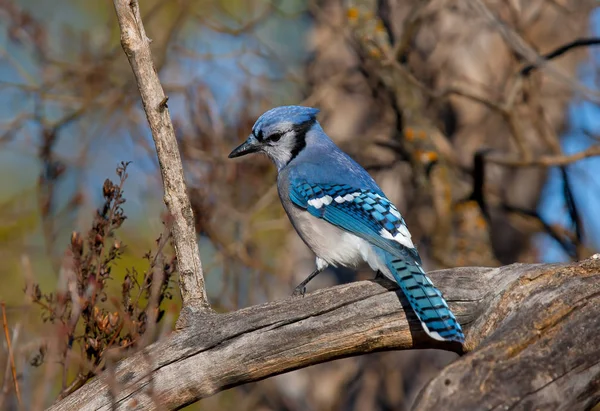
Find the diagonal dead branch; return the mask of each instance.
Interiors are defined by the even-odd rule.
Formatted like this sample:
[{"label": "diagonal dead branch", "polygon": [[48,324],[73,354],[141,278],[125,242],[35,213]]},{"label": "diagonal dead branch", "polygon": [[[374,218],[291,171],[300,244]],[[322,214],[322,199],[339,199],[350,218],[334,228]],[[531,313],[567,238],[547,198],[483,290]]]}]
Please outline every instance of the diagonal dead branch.
[{"label": "diagonal dead branch", "polygon": [[121,32],[121,43],[124,51],[128,58],[137,82],[144,108],[152,133],[156,148],[164,186],[164,200],[169,212],[173,217],[173,239],[179,275],[179,285],[182,296],[184,307],[188,308],[209,309],[194,225],[194,217],[186,187],[180,155],[164,92],[153,63],[150,47],[150,40],[146,35],[137,0],[113,0]]}]

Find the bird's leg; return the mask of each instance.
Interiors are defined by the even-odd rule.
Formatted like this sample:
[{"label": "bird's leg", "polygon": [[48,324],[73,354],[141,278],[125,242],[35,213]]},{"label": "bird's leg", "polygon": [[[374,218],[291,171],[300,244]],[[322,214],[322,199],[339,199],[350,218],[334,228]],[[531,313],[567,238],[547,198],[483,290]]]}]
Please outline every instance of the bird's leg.
[{"label": "bird's leg", "polygon": [[379,270],[378,269],[374,278],[374,280],[377,280],[385,278],[385,277],[381,271]]},{"label": "bird's leg", "polygon": [[318,268],[313,271],[309,276],[296,287],[295,288],[292,294],[292,296],[304,296],[306,291],[306,285],[315,277],[323,271],[324,271],[325,267],[321,268]]}]

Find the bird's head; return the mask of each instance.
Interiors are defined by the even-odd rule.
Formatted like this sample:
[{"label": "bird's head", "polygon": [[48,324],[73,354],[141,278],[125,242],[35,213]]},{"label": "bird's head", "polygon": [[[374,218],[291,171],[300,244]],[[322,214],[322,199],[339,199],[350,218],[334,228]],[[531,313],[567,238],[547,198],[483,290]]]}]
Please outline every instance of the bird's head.
[{"label": "bird's head", "polygon": [[316,123],[316,116],[319,110],[314,108],[298,106],[283,106],[271,109],[260,116],[252,128],[252,132],[246,141],[231,152],[228,158],[233,158],[256,152],[261,152],[267,155],[276,165],[279,171],[299,154],[306,145],[306,134]]}]

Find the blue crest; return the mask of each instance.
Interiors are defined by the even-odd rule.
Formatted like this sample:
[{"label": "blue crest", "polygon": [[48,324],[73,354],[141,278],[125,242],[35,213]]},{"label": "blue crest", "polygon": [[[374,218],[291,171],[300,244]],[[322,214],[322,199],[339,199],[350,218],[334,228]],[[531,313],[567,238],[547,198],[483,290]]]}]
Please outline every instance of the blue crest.
[{"label": "blue crest", "polygon": [[253,133],[260,141],[262,132],[266,134],[269,134],[270,129],[274,128],[282,123],[287,122],[292,126],[315,121],[316,117],[320,110],[315,108],[300,106],[281,106],[272,109],[266,112],[259,117],[252,128]]}]

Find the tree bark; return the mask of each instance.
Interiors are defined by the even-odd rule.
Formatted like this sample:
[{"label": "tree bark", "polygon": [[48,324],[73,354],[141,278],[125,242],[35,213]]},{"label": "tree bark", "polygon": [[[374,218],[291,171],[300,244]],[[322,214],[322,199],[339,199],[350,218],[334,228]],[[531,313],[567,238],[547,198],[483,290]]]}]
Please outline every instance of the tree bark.
[{"label": "tree bark", "polygon": [[156,147],[164,188],[164,200],[172,219],[172,232],[179,276],[179,285],[185,310],[182,314],[194,309],[209,310],[194,224],[194,217],[186,187],[181,159],[167,104],[168,99],[164,92],[153,63],[150,47],[150,39],[146,36],[137,0],[113,0],[121,32],[121,43],[135,76],[142,100],[143,105]]},{"label": "tree bark", "polygon": [[[231,313],[203,316],[203,322],[193,323],[120,362],[114,370],[106,371],[76,392],[53,406],[50,410],[177,409],[226,389],[300,368],[340,358],[382,350],[436,348],[457,351],[457,347],[428,339],[402,295],[393,285],[362,281],[316,291],[301,298],[292,298],[251,307]],[[591,408],[600,399],[600,260],[594,258],[574,264],[536,265],[517,264],[498,268],[460,268],[431,272],[430,277],[443,292],[466,333],[465,349],[471,352],[457,359],[426,387],[415,405],[416,410],[564,409],[574,410]]]}]

